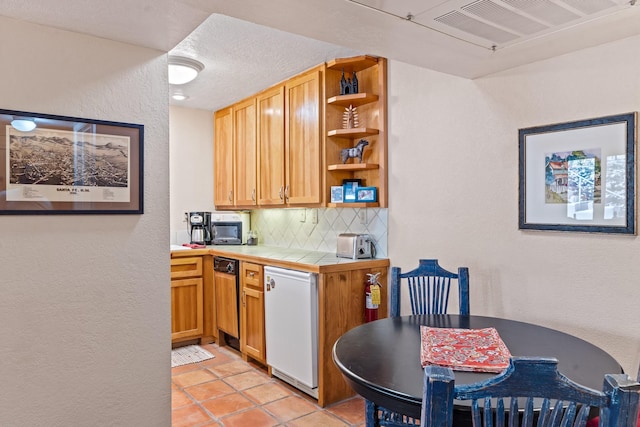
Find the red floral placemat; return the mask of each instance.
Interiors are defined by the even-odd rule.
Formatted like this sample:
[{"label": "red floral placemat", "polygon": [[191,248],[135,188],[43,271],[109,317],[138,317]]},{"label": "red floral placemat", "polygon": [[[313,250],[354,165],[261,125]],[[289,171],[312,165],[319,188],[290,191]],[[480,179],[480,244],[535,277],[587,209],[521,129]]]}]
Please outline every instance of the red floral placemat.
[{"label": "red floral placemat", "polygon": [[422,368],[429,364],[449,367],[455,370],[485,372],[501,372],[509,366],[510,353],[495,328],[473,329],[439,328],[434,328],[426,326],[421,326],[421,360]]}]

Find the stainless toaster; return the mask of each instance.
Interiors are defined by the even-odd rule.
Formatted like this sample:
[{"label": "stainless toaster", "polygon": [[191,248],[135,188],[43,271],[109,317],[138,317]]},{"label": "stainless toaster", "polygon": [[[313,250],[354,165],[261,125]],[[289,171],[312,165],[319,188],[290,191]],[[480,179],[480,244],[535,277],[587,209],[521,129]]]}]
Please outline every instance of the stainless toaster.
[{"label": "stainless toaster", "polygon": [[369,235],[364,234],[346,233],[338,234],[337,243],[337,250],[336,255],[339,257],[357,259],[373,258],[374,254],[374,248],[373,241]]}]

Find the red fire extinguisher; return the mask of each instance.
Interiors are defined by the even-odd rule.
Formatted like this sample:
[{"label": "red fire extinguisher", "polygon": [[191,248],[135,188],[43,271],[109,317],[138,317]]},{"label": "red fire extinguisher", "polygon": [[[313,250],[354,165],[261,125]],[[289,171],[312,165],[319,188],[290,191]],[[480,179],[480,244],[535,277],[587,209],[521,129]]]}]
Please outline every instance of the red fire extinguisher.
[{"label": "red fire extinguisher", "polygon": [[380,285],[377,279],[381,273],[376,273],[374,274],[367,274],[369,277],[365,285],[365,322],[370,322],[378,319],[378,308],[380,304]]}]

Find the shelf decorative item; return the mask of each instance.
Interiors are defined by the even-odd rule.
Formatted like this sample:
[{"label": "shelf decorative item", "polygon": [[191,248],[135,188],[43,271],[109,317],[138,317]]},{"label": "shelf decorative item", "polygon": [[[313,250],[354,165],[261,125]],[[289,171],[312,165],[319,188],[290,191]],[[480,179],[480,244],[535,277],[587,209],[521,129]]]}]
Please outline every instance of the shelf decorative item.
[{"label": "shelf decorative item", "polygon": [[345,112],[343,114],[343,128],[346,129],[356,128],[360,127],[358,114],[357,111],[357,107],[351,105],[345,108]]},{"label": "shelf decorative item", "polygon": [[350,79],[345,77],[344,70],[343,68],[340,83],[340,95],[353,94],[358,93],[359,88],[358,87],[359,85],[355,70],[352,74],[352,78]]},{"label": "shelf decorative item", "polygon": [[344,190],[343,186],[331,186],[331,203],[342,203],[344,200]]},{"label": "shelf decorative item", "polygon": [[357,158],[359,163],[362,163],[363,152],[364,148],[370,143],[365,139],[361,139],[356,145],[355,147],[343,149],[342,148],[341,153],[342,163],[345,164],[349,158]]},{"label": "shelf decorative item", "polygon": [[377,187],[357,187],[355,190],[355,202],[377,202]]},{"label": "shelf decorative item", "polygon": [[343,202],[355,202],[356,200],[356,191],[358,187],[358,183],[356,182],[348,182],[343,184]]}]

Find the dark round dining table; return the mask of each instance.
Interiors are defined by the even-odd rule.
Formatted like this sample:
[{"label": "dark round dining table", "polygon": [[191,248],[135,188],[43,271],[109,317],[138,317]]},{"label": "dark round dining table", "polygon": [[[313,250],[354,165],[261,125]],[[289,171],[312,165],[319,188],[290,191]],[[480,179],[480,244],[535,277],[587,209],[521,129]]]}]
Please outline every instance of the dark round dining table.
[{"label": "dark round dining table", "polygon": [[[336,341],[333,348],[333,360],[352,389],[363,397],[390,410],[419,419],[422,401],[423,383],[423,370],[420,360],[420,326],[451,328],[476,329],[494,327],[513,356],[553,357],[557,359],[559,371],[572,380],[582,385],[598,390],[602,389],[605,374],[622,373],[621,365],[610,355],[598,347],[584,340],[563,332],[534,324],[498,318],[481,316],[437,315],[415,315],[385,318],[361,325],[347,332]],[[454,371],[456,384],[466,384],[484,380],[496,375],[491,373]]]}]

